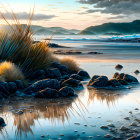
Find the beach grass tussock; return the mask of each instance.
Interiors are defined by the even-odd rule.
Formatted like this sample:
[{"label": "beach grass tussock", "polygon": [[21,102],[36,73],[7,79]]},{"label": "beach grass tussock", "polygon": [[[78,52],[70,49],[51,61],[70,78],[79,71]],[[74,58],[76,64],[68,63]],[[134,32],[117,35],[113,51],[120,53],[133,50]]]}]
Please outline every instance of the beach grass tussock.
[{"label": "beach grass tussock", "polygon": [[65,58],[60,59],[60,63],[68,67],[69,70],[77,72],[80,70],[79,64],[75,61],[75,59],[69,57],[65,57]]},{"label": "beach grass tussock", "polygon": [[28,73],[41,68],[45,68],[51,61],[55,60],[54,56],[53,56],[49,47],[49,42],[45,41],[40,41],[39,43],[35,44],[33,44],[33,36],[31,23],[32,17],[29,19],[29,23],[27,25],[23,24],[25,25],[20,24],[19,20],[17,19],[15,15],[13,15],[13,20],[16,23],[11,25],[8,21],[4,16],[2,16],[3,18],[9,26],[8,30],[0,32],[0,57],[2,61],[9,61],[14,63],[19,66],[22,70],[23,72]]},{"label": "beach grass tussock", "polygon": [[24,82],[25,82],[25,79],[23,74],[17,66],[13,63],[5,61],[5,62],[0,63],[0,80],[1,82],[5,82],[6,80],[6,82],[10,81],[21,80]]},{"label": "beach grass tussock", "polygon": [[33,35],[31,23],[33,15],[33,12],[30,16],[28,24],[21,24],[14,13],[11,16],[13,19],[14,24],[10,24],[9,21],[1,14],[1,15],[3,19],[9,25],[8,30],[2,31],[0,33],[0,57],[1,61],[9,61],[15,64],[19,67],[26,77],[30,76],[31,73],[37,70],[45,68],[52,62],[54,61],[58,61],[65,65],[70,69],[68,70],[77,71],[79,70],[79,66],[77,64],[73,59],[69,58],[65,58],[61,60],[54,56],[49,46],[51,38],[50,39],[49,41],[41,41],[35,44],[33,44]]}]

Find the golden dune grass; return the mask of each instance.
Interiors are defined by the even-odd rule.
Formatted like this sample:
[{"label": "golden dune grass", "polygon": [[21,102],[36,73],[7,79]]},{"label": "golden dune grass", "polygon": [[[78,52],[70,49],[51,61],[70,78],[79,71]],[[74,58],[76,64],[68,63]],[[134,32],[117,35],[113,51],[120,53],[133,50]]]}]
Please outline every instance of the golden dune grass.
[{"label": "golden dune grass", "polygon": [[14,64],[10,62],[5,62],[7,61],[0,63],[0,81],[9,81],[22,80],[24,83],[24,75],[23,74],[18,67]]},{"label": "golden dune grass", "polygon": [[78,72],[80,69],[78,63],[72,58],[67,57],[65,58],[60,59],[60,63],[68,67],[69,70]]}]

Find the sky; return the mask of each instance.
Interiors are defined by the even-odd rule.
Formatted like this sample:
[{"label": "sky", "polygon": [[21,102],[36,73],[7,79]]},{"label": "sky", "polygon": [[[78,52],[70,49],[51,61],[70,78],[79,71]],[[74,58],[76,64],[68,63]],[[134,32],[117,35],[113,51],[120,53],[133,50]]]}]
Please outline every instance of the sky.
[{"label": "sky", "polygon": [[[129,22],[134,20],[139,19],[140,9],[140,0],[0,0],[0,10],[2,14],[3,15],[10,21],[12,22],[12,10],[16,15],[21,23],[27,23],[30,14],[34,7],[34,16],[32,22],[33,25],[38,25],[46,27],[63,27],[69,29],[77,29],[81,30],[86,28],[90,26],[100,25],[101,24],[109,22]],[[1,17],[0,22],[0,24],[4,24],[4,22]]]}]

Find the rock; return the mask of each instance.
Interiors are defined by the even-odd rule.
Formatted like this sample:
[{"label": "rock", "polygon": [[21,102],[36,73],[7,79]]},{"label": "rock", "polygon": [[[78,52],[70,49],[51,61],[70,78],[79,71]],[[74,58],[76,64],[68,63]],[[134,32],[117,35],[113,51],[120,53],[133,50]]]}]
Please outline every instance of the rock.
[{"label": "rock", "polygon": [[64,87],[66,86],[74,88],[83,88],[83,87],[82,83],[78,80],[71,78],[70,78],[66,80],[61,83],[61,86]]},{"label": "rock", "polygon": [[74,90],[70,87],[64,87],[59,90],[59,94],[61,97],[65,97],[74,96],[75,95]]},{"label": "rock", "polygon": [[17,86],[18,89],[23,89],[24,87],[24,85],[22,81],[20,80],[16,80],[15,82]]},{"label": "rock", "polygon": [[108,85],[114,87],[118,87],[122,86],[118,80],[114,79],[110,79],[108,82]]},{"label": "rock", "polygon": [[63,75],[64,72],[69,73],[69,71],[67,67],[67,66],[61,64],[57,62],[52,62],[50,65],[51,67],[58,68]]},{"label": "rock", "polygon": [[71,78],[82,81],[82,77],[77,74],[73,74],[69,77]]},{"label": "rock", "polygon": [[[109,86],[108,85],[108,78],[105,76],[99,76],[101,77],[96,76],[97,77],[99,77],[92,82],[92,80],[90,80],[88,84],[87,85],[87,86],[91,86],[95,88],[100,88]],[[93,79],[94,79],[94,78],[93,77]],[[95,77],[95,76],[94,76],[94,77]]]},{"label": "rock", "polygon": [[[4,97],[6,97],[10,96],[10,94],[8,90],[2,85],[0,83],[0,91]],[[8,84],[8,86],[9,86],[9,85]]]},{"label": "rock", "polygon": [[124,67],[123,66],[119,64],[118,63],[115,67],[115,69],[120,70]]},{"label": "rock", "polygon": [[35,92],[37,92],[44,89],[49,88],[50,88],[58,90],[60,89],[60,82],[59,84],[58,80],[54,79],[43,79],[45,80],[40,80],[36,82],[24,90],[25,93],[29,94]]},{"label": "rock", "polygon": [[123,73],[119,74],[116,78],[118,80],[123,80],[123,78],[125,74]]},{"label": "rock", "polygon": [[36,98],[58,98],[59,96],[58,91],[55,89],[47,88],[38,92],[34,95]]},{"label": "rock", "polygon": [[120,129],[122,131],[126,131],[130,129],[124,126],[123,125]]},{"label": "rock", "polygon": [[125,74],[123,78],[123,80],[124,80],[130,83],[138,83],[138,80],[133,76],[126,74]]},{"label": "rock", "polygon": [[17,86],[15,82],[8,82],[9,87],[9,91],[12,93],[15,93],[17,90]]},{"label": "rock", "polygon": [[55,78],[61,77],[61,74],[58,68],[55,68],[51,69],[46,69],[45,73],[46,71],[46,77],[48,78],[52,78],[57,79]]},{"label": "rock", "polygon": [[130,118],[128,117],[123,118],[126,120],[130,120]]},{"label": "rock", "polygon": [[91,86],[94,81],[95,83],[95,80],[101,76],[97,75],[94,75],[90,80],[87,85],[87,86]]},{"label": "rock", "polygon": [[94,137],[93,136],[89,136],[90,139]]},{"label": "rock", "polygon": [[120,84],[124,85],[128,85],[130,84],[126,81],[121,79],[116,80],[121,83]]},{"label": "rock", "polygon": [[78,130],[74,130],[74,132],[78,132]]},{"label": "rock", "polygon": [[80,70],[77,74],[83,78],[81,79],[89,79],[90,78],[89,74],[85,71],[84,70]]},{"label": "rock", "polygon": [[99,128],[104,129],[108,129],[108,126],[102,126]]},{"label": "rock", "polygon": [[140,110],[137,108],[135,108],[135,110]]},{"label": "rock", "polygon": [[45,79],[46,78],[45,74],[45,70],[40,70],[33,72],[30,76],[29,78],[32,80],[37,79]]},{"label": "rock", "polygon": [[20,111],[16,112],[16,114],[21,115],[24,113],[22,110],[18,110]]},{"label": "rock", "polygon": [[134,121],[133,123],[132,121],[131,126],[137,126],[137,125]]},{"label": "rock", "polygon": [[119,74],[117,71],[115,74],[114,72],[113,78],[116,78]]},{"label": "rock", "polygon": [[7,82],[0,82],[0,86],[1,84],[5,89],[9,91],[9,86]]},{"label": "rock", "polygon": [[45,138],[45,136],[43,135],[40,136],[43,138]]},{"label": "rock", "polygon": [[6,124],[3,118],[1,116],[0,119],[0,127],[2,127],[6,125]]},{"label": "rock", "polygon": [[107,134],[103,137],[108,138],[110,138],[113,137],[109,134]]},{"label": "rock", "polygon": [[139,70],[135,70],[134,72],[136,75],[140,73],[140,71]]},{"label": "rock", "polygon": [[111,123],[109,124],[108,125],[108,126],[113,127],[115,127],[115,125]]}]

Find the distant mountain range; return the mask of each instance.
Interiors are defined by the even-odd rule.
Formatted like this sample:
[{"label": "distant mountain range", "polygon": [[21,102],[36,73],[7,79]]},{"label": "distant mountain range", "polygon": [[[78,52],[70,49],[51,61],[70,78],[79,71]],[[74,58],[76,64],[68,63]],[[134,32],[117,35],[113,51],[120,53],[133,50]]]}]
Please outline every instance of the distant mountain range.
[{"label": "distant mountain range", "polygon": [[[95,26],[91,26],[81,31],[80,30],[72,29],[67,29],[60,27],[44,27],[36,25],[32,25],[32,29],[35,34],[38,35],[69,35],[100,35],[123,35],[128,34],[126,35],[133,34],[140,34],[140,20],[135,20],[135,21],[127,23],[105,23],[101,25]],[[2,29],[6,27],[8,30],[8,26],[6,25],[2,25],[1,24],[0,29]],[[27,24],[23,24],[24,26]]]},{"label": "distant mountain range", "polygon": [[102,35],[100,34],[105,35],[119,35],[123,34],[121,35],[126,34],[140,34],[140,20],[135,20],[135,21],[127,23],[105,23],[101,25],[95,26],[91,26],[85,29],[80,32],[81,35],[96,35],[98,34]]},{"label": "distant mountain range", "polygon": [[[52,34],[57,35],[75,35],[79,33],[80,31],[81,30],[72,29],[68,30],[70,29],[66,29],[61,27],[44,27],[36,25],[33,25],[31,26],[33,31],[36,35],[54,35]],[[0,28],[3,29],[1,28],[5,28],[9,29],[9,26],[7,25],[1,25]],[[26,24],[21,24],[24,26],[26,26]]]}]

